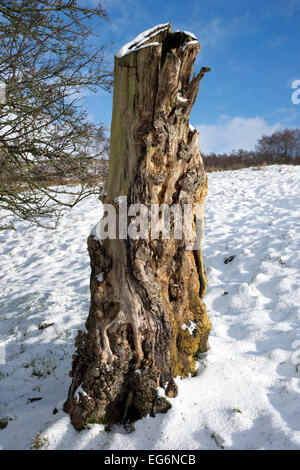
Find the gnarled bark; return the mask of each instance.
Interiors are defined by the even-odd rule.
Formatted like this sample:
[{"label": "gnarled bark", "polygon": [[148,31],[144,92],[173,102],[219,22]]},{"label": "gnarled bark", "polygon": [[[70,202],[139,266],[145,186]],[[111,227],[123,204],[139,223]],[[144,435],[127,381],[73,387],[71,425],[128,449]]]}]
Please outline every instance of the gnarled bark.
[{"label": "gnarled bark", "polygon": [[[88,239],[88,248],[91,261],[91,304],[85,332],[79,332],[76,340],[77,352],[73,357],[72,372],[73,379],[65,406],[75,427],[81,430],[87,422],[121,422],[165,411],[170,407],[165,397],[158,396],[157,386],[164,387],[167,397],[174,397],[177,392],[173,376],[186,376],[195,372],[195,354],[208,350],[208,336],[211,325],[202,299],[207,283],[201,250],[186,250],[186,240],[168,239],[107,239],[100,242],[93,233]],[[200,81],[208,69],[203,69],[191,79],[195,59],[200,47],[198,41],[189,33],[171,31],[171,26],[166,23],[150,30],[125,47],[115,58],[114,99],[111,134],[111,150],[104,202],[115,204],[118,196],[127,196],[128,203],[159,204],[193,204],[194,217],[197,203],[202,209],[207,189],[207,180],[198,146],[198,133],[189,124],[189,115],[197,96]]]}]

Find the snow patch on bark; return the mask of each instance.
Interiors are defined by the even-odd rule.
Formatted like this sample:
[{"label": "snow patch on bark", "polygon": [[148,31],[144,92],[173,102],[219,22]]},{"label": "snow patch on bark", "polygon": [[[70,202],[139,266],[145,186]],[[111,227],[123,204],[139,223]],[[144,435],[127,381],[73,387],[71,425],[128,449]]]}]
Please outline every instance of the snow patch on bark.
[{"label": "snow patch on bark", "polygon": [[190,320],[189,319],[188,324],[183,324],[181,328],[184,330],[187,329],[189,330],[190,335],[193,335],[193,333],[197,328],[197,324],[194,322]]},{"label": "snow patch on bark", "polygon": [[182,97],[182,94],[180,93],[178,93],[177,98],[180,102],[184,102],[185,103],[189,101],[187,98]]},{"label": "snow patch on bark", "polygon": [[88,398],[89,400],[91,399],[88,395],[83,389],[81,384],[76,390],[74,394],[74,398],[75,398],[77,402],[80,401],[80,395],[81,395]]},{"label": "snow patch on bark", "polygon": [[184,31],[185,34],[195,39],[196,41],[197,39],[197,37],[192,33],[188,31]]},{"label": "snow patch on bark", "polygon": [[115,56],[120,59],[129,53],[143,48],[144,47],[156,46],[160,44],[156,42],[145,44],[145,42],[162,32],[168,29],[170,25],[169,23],[164,23],[166,24],[161,24],[147,30],[140,34],[134,39],[126,44],[119,50]]},{"label": "snow patch on bark", "polygon": [[192,40],[194,41],[190,41],[186,43],[185,43],[182,49],[182,51],[186,51],[184,50],[188,47],[187,46],[191,45],[198,44],[198,40]]}]

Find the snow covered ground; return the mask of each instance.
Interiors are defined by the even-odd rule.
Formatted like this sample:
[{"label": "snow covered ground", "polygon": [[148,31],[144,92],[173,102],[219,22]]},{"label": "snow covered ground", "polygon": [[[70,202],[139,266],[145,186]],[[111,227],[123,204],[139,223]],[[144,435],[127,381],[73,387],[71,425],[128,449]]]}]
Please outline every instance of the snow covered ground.
[{"label": "snow covered ground", "polygon": [[[257,171],[250,169],[209,174],[209,192],[206,204],[206,235],[204,253],[209,283],[208,293],[205,299],[213,325],[210,339],[211,351],[198,362],[198,377],[182,380],[178,378],[179,396],[171,400],[172,408],[167,414],[144,418],[135,424],[135,431],[129,434],[119,425],[106,434],[102,425],[91,425],[81,433],[74,430],[62,408],[71,380],[68,376],[77,330],[83,327],[89,304],[89,262],[86,246],[86,237],[91,227],[99,220],[98,201],[93,197],[83,202],[64,217],[58,230],[53,232],[33,228],[24,222],[17,222],[17,231],[0,232],[0,288],[0,428],[7,419],[9,425],[0,431],[0,447],[4,449],[26,449],[31,446],[57,449],[300,449],[300,167],[274,166]],[[225,264],[224,258],[233,257],[232,261]]]}]

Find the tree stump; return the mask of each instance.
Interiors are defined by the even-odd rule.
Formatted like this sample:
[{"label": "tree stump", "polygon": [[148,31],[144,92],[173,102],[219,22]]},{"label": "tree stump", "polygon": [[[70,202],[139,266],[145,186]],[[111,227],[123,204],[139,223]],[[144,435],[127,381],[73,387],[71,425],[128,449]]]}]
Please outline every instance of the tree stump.
[{"label": "tree stump", "polygon": [[[195,374],[195,355],[208,350],[208,336],[211,327],[203,299],[207,283],[201,249],[187,249],[187,241],[173,236],[166,240],[162,236],[135,239],[128,237],[99,240],[94,231],[87,240],[91,264],[91,304],[85,332],[79,331],[75,344],[77,351],[73,358],[71,375],[73,379],[64,408],[76,429],[80,430],[88,423],[124,423],[145,416],[167,411],[170,406],[166,398],[178,394],[173,377]],[[196,208],[200,222],[204,224],[203,205],[207,190],[207,179],[198,145],[198,133],[189,124],[189,115],[198,93],[200,81],[208,69],[204,68],[191,78],[193,67],[200,45],[194,36],[187,32],[172,32],[170,24],[164,24],[147,31],[122,48],[115,57],[114,78],[114,92],[109,169],[103,202],[114,205],[119,212],[118,196],[126,196],[128,204],[161,205],[193,205],[192,218],[195,227]],[[165,397],[158,393],[158,386],[165,390]],[[117,233],[121,223],[119,219]]]}]

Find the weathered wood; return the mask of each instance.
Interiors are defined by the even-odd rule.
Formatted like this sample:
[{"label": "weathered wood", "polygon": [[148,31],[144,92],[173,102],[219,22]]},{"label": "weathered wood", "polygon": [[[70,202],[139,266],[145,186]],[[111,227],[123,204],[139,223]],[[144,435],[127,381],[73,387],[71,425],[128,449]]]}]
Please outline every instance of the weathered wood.
[{"label": "weathered wood", "polygon": [[[207,283],[201,250],[186,250],[186,240],[168,239],[124,239],[99,241],[92,235],[87,239],[91,263],[91,304],[86,326],[87,332],[79,332],[76,341],[77,351],[73,358],[72,373],[73,380],[65,407],[75,427],[80,430],[89,422],[122,422],[165,411],[170,407],[165,397],[158,397],[157,386],[164,387],[167,397],[174,397],[177,392],[173,377],[195,374],[195,354],[208,350],[208,336],[211,325],[203,301]],[[198,93],[200,80],[208,69],[203,68],[191,79],[195,58],[201,46],[190,33],[171,32],[171,25],[165,24],[153,29],[128,46],[115,59],[114,84],[114,98],[111,135],[111,148],[105,202],[116,204],[116,197],[127,196],[128,203],[159,204],[193,204],[194,217],[197,203],[202,210],[207,189],[207,179],[198,145],[198,132],[189,126],[189,115]],[[204,222],[203,209],[199,218]],[[103,280],[99,279],[99,273],[103,273]]]}]

